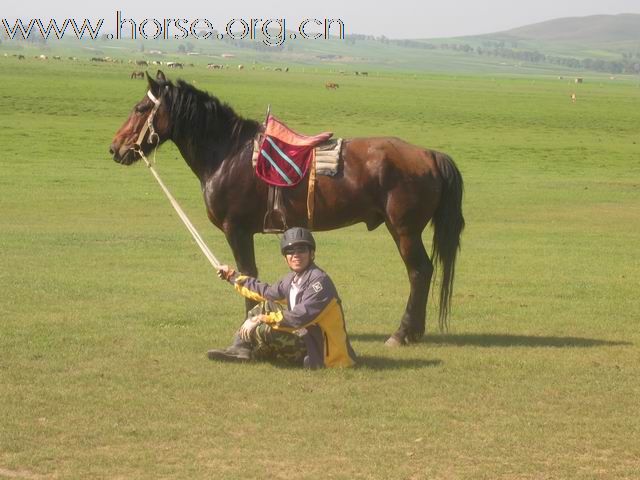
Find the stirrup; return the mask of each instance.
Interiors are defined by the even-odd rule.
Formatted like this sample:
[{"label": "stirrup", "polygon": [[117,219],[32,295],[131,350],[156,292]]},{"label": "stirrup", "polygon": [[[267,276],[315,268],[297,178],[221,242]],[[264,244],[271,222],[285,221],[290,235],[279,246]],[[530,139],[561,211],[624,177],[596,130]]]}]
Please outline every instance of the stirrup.
[{"label": "stirrup", "polygon": [[[282,233],[288,229],[285,214],[282,209],[282,198],[281,187],[277,187],[269,184],[268,191],[267,209],[263,221],[263,233]],[[279,221],[277,224],[274,217],[279,215]],[[282,227],[277,227],[278,223]]]}]

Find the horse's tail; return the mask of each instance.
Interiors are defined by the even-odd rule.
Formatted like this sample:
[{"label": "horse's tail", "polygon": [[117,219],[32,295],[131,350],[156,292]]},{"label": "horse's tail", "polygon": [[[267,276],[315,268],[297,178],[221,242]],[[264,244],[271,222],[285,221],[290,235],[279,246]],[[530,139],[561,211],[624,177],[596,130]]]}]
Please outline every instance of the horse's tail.
[{"label": "horse's tail", "polygon": [[432,257],[434,265],[441,270],[442,281],[440,291],[439,318],[439,326],[441,331],[448,329],[448,316],[450,308],[455,272],[455,264],[458,251],[460,247],[460,237],[465,225],[464,218],[462,212],[463,182],[461,174],[454,162],[449,156],[436,151],[435,156],[437,166],[443,181],[442,193],[439,205],[432,219],[434,229],[432,249]]}]

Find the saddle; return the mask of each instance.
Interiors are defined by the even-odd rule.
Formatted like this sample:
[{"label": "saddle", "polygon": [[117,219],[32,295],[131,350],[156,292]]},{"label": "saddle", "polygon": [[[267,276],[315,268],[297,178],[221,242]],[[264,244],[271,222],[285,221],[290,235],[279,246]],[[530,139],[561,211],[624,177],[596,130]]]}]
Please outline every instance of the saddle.
[{"label": "saddle", "polygon": [[[330,140],[333,134],[329,131],[312,136],[299,134],[271,115],[268,115],[263,131],[258,134],[254,140],[253,163],[256,175],[269,185],[267,210],[263,222],[263,233],[280,233],[288,228],[282,200],[282,189],[297,186],[305,177],[309,177],[307,201],[308,225],[312,229],[315,179],[318,157],[322,158],[322,172],[335,175],[342,139]],[[332,158],[336,158],[334,163],[332,170]]]},{"label": "saddle", "polygon": [[330,138],[334,134],[326,132],[313,136],[307,136],[299,134],[271,115],[269,115],[266,122],[266,126],[261,143],[256,165],[256,173],[262,180],[271,185],[282,187],[292,187],[298,184],[306,175],[310,164],[314,156],[314,147]]}]

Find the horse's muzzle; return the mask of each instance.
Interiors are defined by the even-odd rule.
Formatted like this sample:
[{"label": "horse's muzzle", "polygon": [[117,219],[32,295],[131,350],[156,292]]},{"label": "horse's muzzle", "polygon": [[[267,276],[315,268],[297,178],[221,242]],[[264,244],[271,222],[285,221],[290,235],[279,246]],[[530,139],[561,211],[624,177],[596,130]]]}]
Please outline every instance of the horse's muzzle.
[{"label": "horse's muzzle", "polygon": [[132,149],[122,146],[118,147],[115,143],[112,143],[109,148],[109,152],[112,156],[114,161],[121,164],[126,165],[130,165],[136,161],[139,157]]}]

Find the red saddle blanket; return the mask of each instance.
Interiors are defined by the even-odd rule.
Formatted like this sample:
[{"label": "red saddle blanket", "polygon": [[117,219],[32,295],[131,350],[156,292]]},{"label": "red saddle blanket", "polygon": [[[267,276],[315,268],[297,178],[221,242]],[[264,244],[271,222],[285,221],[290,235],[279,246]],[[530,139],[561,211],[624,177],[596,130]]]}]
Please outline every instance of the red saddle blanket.
[{"label": "red saddle blanket", "polygon": [[290,187],[299,183],[306,175],[315,154],[315,146],[329,139],[333,135],[330,131],[313,136],[307,136],[299,134],[290,129],[283,123],[274,117],[270,115],[267,119],[266,128],[260,147],[256,167],[256,174],[267,183],[276,186]]}]

